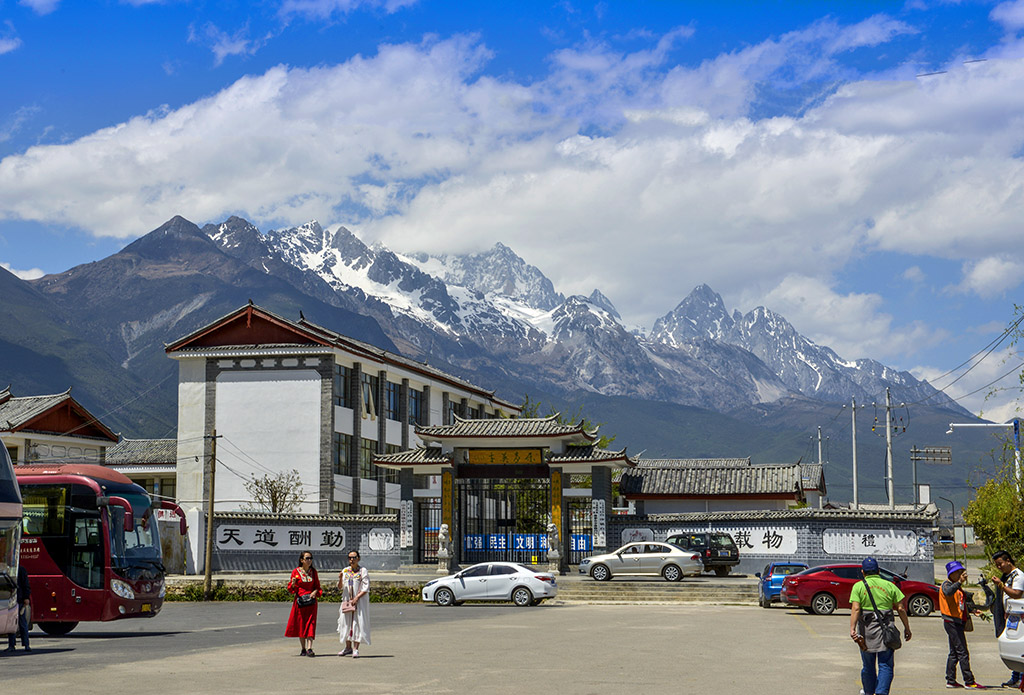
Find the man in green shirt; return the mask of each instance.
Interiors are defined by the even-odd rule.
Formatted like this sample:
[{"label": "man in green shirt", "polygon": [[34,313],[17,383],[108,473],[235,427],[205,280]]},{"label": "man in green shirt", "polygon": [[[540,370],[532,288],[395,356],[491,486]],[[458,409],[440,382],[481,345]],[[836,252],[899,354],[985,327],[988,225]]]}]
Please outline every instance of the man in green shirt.
[{"label": "man in green shirt", "polygon": [[[894,651],[886,646],[882,637],[882,626],[894,621],[893,608],[897,610],[904,627],[904,637],[908,642],[912,637],[908,616],[903,605],[904,595],[896,585],[879,576],[877,561],[871,556],[862,561],[863,581],[854,585],[850,598],[852,605],[850,627],[850,635],[861,647],[862,665],[861,678],[864,695],[889,695],[889,690],[894,674]],[[875,608],[882,614],[882,623],[877,619]],[[870,584],[870,595],[864,583]]]}]

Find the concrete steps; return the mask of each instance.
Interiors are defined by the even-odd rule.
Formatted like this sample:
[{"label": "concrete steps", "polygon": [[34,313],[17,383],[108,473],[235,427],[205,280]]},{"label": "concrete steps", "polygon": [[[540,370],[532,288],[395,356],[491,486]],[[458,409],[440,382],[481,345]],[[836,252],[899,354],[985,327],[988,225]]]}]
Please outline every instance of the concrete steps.
[{"label": "concrete steps", "polygon": [[614,580],[608,582],[582,581],[569,581],[559,582],[558,600],[576,603],[709,603],[757,605],[757,588],[753,582],[747,582],[724,585],[685,580],[679,583]]}]

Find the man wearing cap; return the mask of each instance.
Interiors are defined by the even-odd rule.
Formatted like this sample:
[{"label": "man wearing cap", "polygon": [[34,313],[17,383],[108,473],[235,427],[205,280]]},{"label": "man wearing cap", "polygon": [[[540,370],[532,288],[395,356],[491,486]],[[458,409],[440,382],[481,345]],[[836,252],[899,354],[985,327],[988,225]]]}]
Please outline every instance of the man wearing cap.
[{"label": "man wearing cap", "polygon": [[[947,580],[942,583],[939,594],[939,605],[948,639],[949,647],[946,668],[946,688],[979,688],[970,667],[970,660],[965,633],[965,627],[970,619],[970,613],[967,607],[962,584],[966,576],[966,570],[960,562],[954,560],[946,564]],[[956,680],[956,669],[958,662],[965,683],[962,687]]]},{"label": "man wearing cap", "polygon": [[[1001,620],[996,620],[996,630],[997,636],[1002,633],[1005,626],[1005,617],[1009,610],[1008,603],[1009,599],[1019,599],[1024,597],[1024,574],[1016,566],[1012,556],[1006,550],[999,550],[992,557],[993,564],[1002,573],[1002,577],[993,577],[992,580],[997,588],[997,598],[1002,600]],[[1021,673],[1012,671],[1009,680],[1003,683],[1004,687],[1019,687],[1021,683]]]},{"label": "man wearing cap", "polygon": [[861,676],[863,691],[866,695],[887,695],[894,676],[894,651],[886,646],[882,633],[883,624],[878,621],[875,610],[881,613],[885,625],[894,621],[893,610],[898,612],[904,627],[904,636],[907,641],[911,641],[912,635],[906,611],[902,604],[905,596],[896,585],[879,576],[878,564],[874,557],[868,557],[861,563],[864,580],[854,585],[850,598],[852,606],[850,628],[850,636],[861,645],[862,667]]}]

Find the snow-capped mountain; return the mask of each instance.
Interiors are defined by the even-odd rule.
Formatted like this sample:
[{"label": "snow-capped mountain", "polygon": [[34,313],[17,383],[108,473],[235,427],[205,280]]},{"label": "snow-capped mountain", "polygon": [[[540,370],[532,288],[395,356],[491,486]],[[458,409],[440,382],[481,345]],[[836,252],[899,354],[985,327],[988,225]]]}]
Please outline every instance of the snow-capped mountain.
[{"label": "snow-capped mountain", "polygon": [[912,401],[928,398],[931,406],[958,407],[950,399],[906,372],[897,371],[871,359],[844,360],[830,348],[818,345],[802,335],[782,316],[764,307],[757,307],[743,316],[737,311],[730,316],[721,297],[706,285],[700,285],[671,312],[657,320],[650,337],[651,341],[684,350],[695,341],[705,339],[739,346],[756,356],[791,390],[813,398],[835,402],[855,397],[861,400],[879,397],[889,386],[899,400]]},{"label": "snow-capped mountain", "polygon": [[[219,225],[207,225],[203,231],[225,252],[316,297],[374,317],[397,346],[413,357],[438,359],[461,368],[496,373],[559,392],[582,390],[695,405],[721,411],[798,395],[831,402],[874,397],[890,385],[903,401],[936,395],[929,385],[871,360],[844,361],[835,352],[800,335],[783,317],[760,306],[747,314],[729,314],[721,297],[706,285],[700,285],[672,311],[657,321],[650,336],[626,328],[612,302],[596,288],[590,296],[562,296],[542,273],[500,242],[486,252],[463,255],[401,255],[379,244],[368,246],[344,226],[330,232],[315,222],[263,234],[246,221],[234,217]],[[932,404],[957,407],[940,393]]]}]

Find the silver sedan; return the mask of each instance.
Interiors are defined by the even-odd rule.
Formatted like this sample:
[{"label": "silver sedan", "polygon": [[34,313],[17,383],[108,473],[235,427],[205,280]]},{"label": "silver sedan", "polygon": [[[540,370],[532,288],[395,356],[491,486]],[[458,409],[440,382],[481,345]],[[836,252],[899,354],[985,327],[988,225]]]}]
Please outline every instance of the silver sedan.
[{"label": "silver sedan", "polygon": [[649,575],[662,576],[668,581],[680,581],[684,575],[700,575],[704,568],[699,554],[692,551],[686,551],[669,543],[649,542],[635,542],[626,544],[614,552],[583,559],[579,566],[579,572],[590,576],[599,581],[604,581],[619,575]]}]

